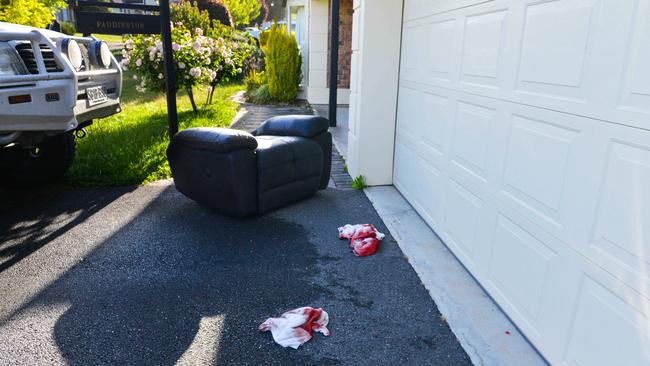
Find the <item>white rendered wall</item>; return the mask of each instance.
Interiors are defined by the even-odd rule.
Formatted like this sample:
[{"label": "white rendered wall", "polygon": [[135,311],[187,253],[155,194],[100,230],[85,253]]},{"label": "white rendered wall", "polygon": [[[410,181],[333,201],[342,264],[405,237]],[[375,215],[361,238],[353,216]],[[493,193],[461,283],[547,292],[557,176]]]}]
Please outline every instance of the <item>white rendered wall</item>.
[{"label": "white rendered wall", "polygon": [[[309,31],[309,73],[307,89],[307,97],[309,102],[313,104],[327,104],[329,101],[329,88],[327,87],[328,77],[328,60],[329,38],[329,0],[311,0],[308,7],[309,15],[308,27]],[[347,89],[338,89],[338,93],[337,104],[348,104],[350,91]]]},{"label": "white rendered wall", "polygon": [[352,177],[363,175],[368,185],[387,185],[392,184],[398,85],[403,2],[396,0],[354,0],[354,6],[350,93],[350,103],[347,166]]}]

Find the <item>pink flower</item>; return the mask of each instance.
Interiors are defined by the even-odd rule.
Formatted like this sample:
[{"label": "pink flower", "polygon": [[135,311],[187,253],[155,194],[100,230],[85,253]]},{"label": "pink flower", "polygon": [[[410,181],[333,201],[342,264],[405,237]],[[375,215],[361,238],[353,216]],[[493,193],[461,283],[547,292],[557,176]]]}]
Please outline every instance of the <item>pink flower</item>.
[{"label": "pink flower", "polygon": [[172,44],[172,49],[175,51],[179,51],[181,47],[179,44],[175,43]]},{"label": "pink flower", "polygon": [[197,67],[195,68],[190,69],[189,74],[194,77],[197,78],[201,76],[201,69]]},{"label": "pink flower", "polygon": [[140,67],[142,65],[142,61],[141,59],[137,59],[136,62],[136,66]]}]

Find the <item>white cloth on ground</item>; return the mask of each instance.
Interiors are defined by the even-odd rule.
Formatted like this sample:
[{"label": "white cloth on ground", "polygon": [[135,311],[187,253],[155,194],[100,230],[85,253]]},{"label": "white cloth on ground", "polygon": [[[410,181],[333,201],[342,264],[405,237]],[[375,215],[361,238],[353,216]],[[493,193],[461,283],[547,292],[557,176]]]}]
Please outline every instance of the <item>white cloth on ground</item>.
[{"label": "white cloth on ground", "polygon": [[312,338],[312,331],[320,332],[326,336],[330,336],[330,332],[327,327],[329,320],[328,313],[320,308],[303,307],[283,313],[279,318],[269,318],[258,327],[261,332],[271,331],[274,341],[281,346],[296,349],[303,344]]}]

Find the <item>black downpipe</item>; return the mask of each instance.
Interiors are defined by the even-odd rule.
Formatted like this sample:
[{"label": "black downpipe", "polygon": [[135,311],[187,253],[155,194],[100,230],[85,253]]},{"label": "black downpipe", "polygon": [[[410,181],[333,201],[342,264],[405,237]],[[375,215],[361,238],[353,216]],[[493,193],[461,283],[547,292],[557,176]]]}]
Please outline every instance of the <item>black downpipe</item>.
[{"label": "black downpipe", "polygon": [[340,0],[331,0],[330,51],[330,62],[329,85],[329,119],[331,127],[337,127],[337,97],[338,75],[339,31],[340,15],[339,17]]}]

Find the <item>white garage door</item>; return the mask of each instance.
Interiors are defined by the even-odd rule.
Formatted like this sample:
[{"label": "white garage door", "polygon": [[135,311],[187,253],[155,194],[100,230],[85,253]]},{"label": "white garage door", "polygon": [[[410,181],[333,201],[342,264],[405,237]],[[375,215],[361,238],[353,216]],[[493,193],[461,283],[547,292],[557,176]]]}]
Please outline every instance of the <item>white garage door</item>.
[{"label": "white garage door", "polygon": [[567,0],[445,1],[407,0],[405,4],[394,176],[396,186],[548,360],[554,364],[581,365],[649,365],[650,359],[650,0]]}]

